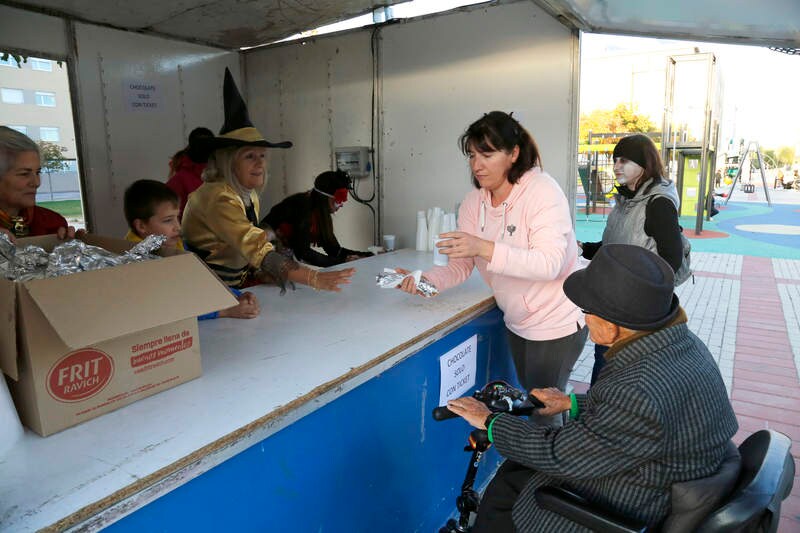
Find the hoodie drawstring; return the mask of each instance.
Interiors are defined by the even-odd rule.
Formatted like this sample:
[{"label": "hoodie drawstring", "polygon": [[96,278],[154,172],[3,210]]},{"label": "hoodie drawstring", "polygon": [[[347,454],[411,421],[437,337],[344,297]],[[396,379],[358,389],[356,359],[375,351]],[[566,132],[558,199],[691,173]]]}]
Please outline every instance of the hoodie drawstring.
[{"label": "hoodie drawstring", "polygon": [[[481,207],[479,215],[479,219],[480,229],[483,234],[485,228],[486,210],[486,201],[481,201]],[[507,201],[502,203],[503,208],[502,217],[502,231],[501,238],[505,238],[506,226],[506,214],[508,207]]]}]

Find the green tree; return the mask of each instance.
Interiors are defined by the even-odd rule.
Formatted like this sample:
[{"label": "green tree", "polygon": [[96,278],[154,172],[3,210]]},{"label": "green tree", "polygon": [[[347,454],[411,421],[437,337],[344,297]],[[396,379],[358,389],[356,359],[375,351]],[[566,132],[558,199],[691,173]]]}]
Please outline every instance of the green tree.
[{"label": "green tree", "polygon": [[54,143],[39,140],[37,143],[38,144],[41,157],[42,170],[46,172],[49,176],[53,172],[63,171],[68,169],[68,164],[66,158],[62,155],[69,149]]},{"label": "green tree", "polygon": [[648,115],[639,113],[637,107],[621,103],[611,110],[595,110],[588,114],[581,114],[579,128],[579,139],[581,143],[587,143],[589,130],[595,133],[618,133],[659,131]]},{"label": "green tree", "polygon": [[794,148],[787,146],[783,146],[777,149],[777,157],[779,164],[784,165],[789,165],[793,164],[795,157],[795,152]]},{"label": "green tree", "polygon": [[766,167],[769,168],[774,168],[778,166],[778,158],[775,149],[763,149],[762,154],[764,158]]},{"label": "green tree", "polygon": [[[18,68],[21,69],[23,63],[27,63],[28,57],[18,54],[0,51],[0,59],[3,61],[8,61],[10,57],[16,62]],[[63,62],[60,60],[55,60],[56,64],[61,68],[63,68]]]},{"label": "green tree", "polygon": [[22,69],[22,63],[27,62],[27,58],[20,55],[7,52],[0,52],[0,58],[4,61],[8,61],[11,57],[16,63],[18,68]]}]

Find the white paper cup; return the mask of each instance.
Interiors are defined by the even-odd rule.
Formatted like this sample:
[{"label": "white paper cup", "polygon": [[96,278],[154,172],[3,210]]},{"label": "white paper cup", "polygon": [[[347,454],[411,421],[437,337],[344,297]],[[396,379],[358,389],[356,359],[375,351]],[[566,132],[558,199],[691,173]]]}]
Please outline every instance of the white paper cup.
[{"label": "white paper cup", "polygon": [[436,244],[442,241],[446,241],[451,240],[446,238],[434,238],[433,257],[433,264],[440,266],[447,266],[449,258],[446,254],[442,253],[440,248]]},{"label": "white paper cup", "polygon": [[388,251],[393,251],[395,248],[396,235],[388,234],[383,236],[384,248]]}]

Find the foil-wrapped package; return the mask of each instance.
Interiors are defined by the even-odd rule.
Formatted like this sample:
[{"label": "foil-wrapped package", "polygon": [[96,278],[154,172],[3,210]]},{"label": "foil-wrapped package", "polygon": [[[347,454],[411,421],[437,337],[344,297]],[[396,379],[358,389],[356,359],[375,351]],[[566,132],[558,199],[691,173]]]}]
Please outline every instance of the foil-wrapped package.
[{"label": "foil-wrapped package", "polygon": [[40,279],[46,277],[46,270],[48,266],[48,254],[43,248],[36,246],[30,245],[22,248],[17,248],[14,258],[11,264],[12,267],[10,272],[14,279],[21,281],[27,281],[33,279]]},{"label": "foil-wrapped package", "polygon": [[384,271],[376,276],[376,283],[379,288],[397,288],[408,275],[412,276],[415,280],[417,289],[424,297],[430,297],[439,293],[438,289],[425,279],[422,278],[420,269],[409,274],[403,274],[399,273],[393,269],[384,269]]},{"label": "foil-wrapped package", "polygon": [[8,261],[12,260],[16,252],[16,246],[12,243],[8,234],[0,232],[0,257]]},{"label": "foil-wrapped package", "polygon": [[116,254],[102,248],[87,244],[77,239],[57,245],[49,255],[44,249],[36,246],[16,247],[5,234],[0,234],[0,275],[8,279],[19,281],[25,281],[100,269],[135,262],[159,258],[152,253],[162,246],[166,239],[164,235],[154,235],[147,238],[122,255]]},{"label": "foil-wrapped package", "polygon": [[167,240],[166,235],[157,235],[153,234],[145,238],[134,246],[124,254],[129,259],[125,262],[130,262],[156,259],[160,257],[154,254],[159,249],[160,249]]},{"label": "foil-wrapped package", "polygon": [[101,248],[87,244],[79,240],[72,240],[55,247],[50,255],[50,262],[47,269],[47,277],[54,277],[73,273],[100,269],[121,264],[120,256]]},{"label": "foil-wrapped package", "polygon": [[8,235],[5,233],[0,232],[0,276],[6,279],[10,279],[10,272],[12,267],[12,263],[16,253],[16,246],[11,241]]},{"label": "foil-wrapped package", "polygon": [[30,245],[23,248],[18,248],[10,239],[8,235],[4,233],[0,233],[0,274],[4,278],[14,280],[26,281],[30,279],[37,279],[45,277],[45,272],[48,262],[48,255],[46,251],[39,247]]}]

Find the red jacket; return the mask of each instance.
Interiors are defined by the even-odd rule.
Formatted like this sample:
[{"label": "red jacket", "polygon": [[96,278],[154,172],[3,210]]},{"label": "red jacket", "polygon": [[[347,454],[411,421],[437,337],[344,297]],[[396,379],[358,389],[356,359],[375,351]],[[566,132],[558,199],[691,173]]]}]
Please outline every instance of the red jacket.
[{"label": "red jacket", "polygon": [[193,161],[186,155],[181,155],[176,165],[176,170],[172,177],[167,181],[166,185],[178,195],[179,201],[179,217],[182,219],[183,212],[189,195],[203,184],[201,176],[203,171],[206,167],[206,163],[197,163]]},{"label": "red jacket", "polygon": [[[37,206],[20,211],[25,223],[28,227],[28,232],[27,236],[40,236],[56,233],[59,228],[68,226],[66,219],[61,215],[49,209]],[[0,211],[0,225],[14,233],[13,223],[11,223],[10,218],[5,212]]]}]

